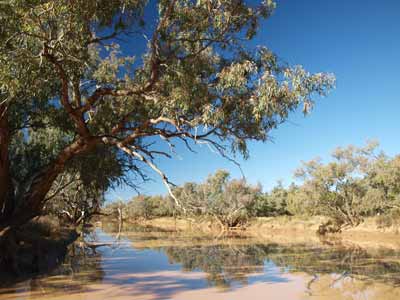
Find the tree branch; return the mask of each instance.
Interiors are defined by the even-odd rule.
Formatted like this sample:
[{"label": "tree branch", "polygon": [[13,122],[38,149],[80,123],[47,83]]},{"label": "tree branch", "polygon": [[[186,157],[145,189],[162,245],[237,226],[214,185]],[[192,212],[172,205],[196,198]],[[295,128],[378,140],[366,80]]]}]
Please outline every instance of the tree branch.
[{"label": "tree branch", "polygon": [[166,175],[153,163],[145,158],[144,156],[137,152],[127,147],[121,143],[120,142],[117,146],[123,151],[128,154],[136,157],[140,160],[146,164],[157,173],[159,174],[170,195],[173,199],[178,208],[182,209],[184,213],[186,213],[186,209],[184,208],[176,197],[173,193],[171,187],[170,188],[171,183]]},{"label": "tree branch", "polygon": [[[43,52],[43,56],[47,58],[55,67],[59,75],[61,82],[61,90],[60,101],[65,110],[74,122],[78,133],[83,137],[89,137],[90,133],[87,127],[84,119],[82,115],[78,110],[74,110],[70,102],[69,95],[69,82],[67,74],[59,62],[56,57],[49,53],[48,47],[45,44]],[[73,86],[79,90],[77,92],[74,88],[74,93],[75,101],[79,104],[81,100],[80,97],[79,86]]]}]

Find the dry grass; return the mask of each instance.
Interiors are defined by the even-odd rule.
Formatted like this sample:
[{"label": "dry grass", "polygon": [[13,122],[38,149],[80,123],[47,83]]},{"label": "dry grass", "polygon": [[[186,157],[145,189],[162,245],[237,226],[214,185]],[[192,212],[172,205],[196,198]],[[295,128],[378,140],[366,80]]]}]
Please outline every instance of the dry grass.
[{"label": "dry grass", "polygon": [[[253,236],[265,241],[276,241],[282,243],[312,243],[320,241],[323,237],[317,236],[316,232],[320,224],[328,220],[323,217],[303,217],[279,216],[281,217],[258,218],[252,219],[248,226],[244,234]],[[354,244],[371,248],[387,247],[389,248],[400,249],[400,245],[399,232],[397,227],[378,228],[377,223],[377,217],[372,218],[368,218],[361,224],[358,227],[345,230],[341,233],[327,237],[327,239],[339,241],[344,244]],[[218,226],[212,226],[210,221],[203,220],[197,221],[181,219],[165,218],[158,218],[146,221],[143,225],[158,227],[166,230],[210,233],[217,236],[221,230]]]},{"label": "dry grass", "polygon": [[160,218],[156,218],[139,222],[140,225],[158,227],[166,230],[175,231],[191,231],[212,232],[219,231],[221,230],[219,226],[213,222],[206,218],[196,219],[189,219],[166,217],[162,217]]}]

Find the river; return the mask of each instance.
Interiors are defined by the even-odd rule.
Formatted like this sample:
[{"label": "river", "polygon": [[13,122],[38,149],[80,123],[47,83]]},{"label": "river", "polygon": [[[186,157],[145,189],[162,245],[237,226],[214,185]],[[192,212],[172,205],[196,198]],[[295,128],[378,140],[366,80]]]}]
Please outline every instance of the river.
[{"label": "river", "polygon": [[170,232],[134,226],[120,234],[115,233],[113,227],[106,226],[102,228],[96,228],[85,236],[86,243],[78,242],[72,246],[63,264],[48,275],[22,282],[0,290],[0,299],[16,299],[71,300],[80,299],[95,300],[99,299],[164,300],[170,299],[179,300],[211,300],[215,299],[228,300],[244,299],[297,300],[316,299],[355,300],[378,299],[389,300],[400,299],[400,250],[377,247],[368,249],[353,245],[341,245],[340,242],[302,243],[286,243],[272,242],[241,234],[226,236],[213,236],[190,232]]}]

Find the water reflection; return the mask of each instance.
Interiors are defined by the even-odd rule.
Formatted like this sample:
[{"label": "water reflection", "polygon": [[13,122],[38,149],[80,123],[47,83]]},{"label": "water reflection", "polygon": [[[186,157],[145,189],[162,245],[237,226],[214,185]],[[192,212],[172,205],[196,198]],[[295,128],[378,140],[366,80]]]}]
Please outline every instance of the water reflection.
[{"label": "water reflection", "polygon": [[0,290],[0,299],[15,299],[16,295],[21,299],[154,299],[241,299],[248,297],[255,299],[369,299],[400,299],[400,250],[379,248],[367,249],[355,246],[344,246],[339,243],[311,243],[283,244],[276,242],[262,240],[245,235],[217,237],[195,233],[156,230],[155,228],[134,226],[117,235],[115,225],[109,223],[101,230],[97,229],[85,238],[90,244],[77,243],[71,247],[64,264],[48,276],[31,280],[7,289]]},{"label": "water reflection", "polygon": [[98,283],[102,282],[104,276],[104,272],[101,265],[102,259],[101,253],[94,251],[90,248],[85,246],[80,240],[70,246],[67,254],[63,263],[46,275],[41,275],[8,288],[0,289],[0,299],[14,299],[12,294],[17,294],[22,297],[17,299],[41,298],[43,296],[51,295],[55,296],[59,295],[81,293],[85,288],[87,283]]},{"label": "water reflection", "polygon": [[[208,273],[209,284],[225,287],[236,282],[243,284],[249,283],[247,276],[251,274],[265,273],[265,265],[272,264],[280,268],[282,272],[304,272],[314,277],[318,274],[338,274],[343,278],[357,277],[366,281],[387,283],[396,286],[400,284],[400,249],[390,249],[384,248],[366,249],[355,245],[345,246],[338,241],[333,242],[323,241],[319,244],[295,244],[285,245],[277,243],[266,243],[251,237],[241,235],[218,238],[212,238],[208,236],[184,233],[155,231],[151,228],[134,227],[128,229],[124,236],[132,241],[133,247],[149,249],[157,249],[167,255],[171,263],[180,263],[183,271],[193,271],[200,270]],[[280,281],[276,278],[264,276],[259,280],[270,281]]]},{"label": "water reflection", "polygon": [[225,244],[225,245],[202,246],[186,247],[165,247],[164,251],[172,263],[178,263],[182,265],[182,271],[191,271],[200,270],[206,272],[208,281],[211,285],[215,285],[221,287],[228,287],[233,283],[244,285],[249,283],[249,274],[253,275],[251,282],[257,280],[278,282],[285,280],[279,277],[268,274],[264,274],[264,261],[266,256],[269,252],[269,246],[256,245],[242,246]]}]

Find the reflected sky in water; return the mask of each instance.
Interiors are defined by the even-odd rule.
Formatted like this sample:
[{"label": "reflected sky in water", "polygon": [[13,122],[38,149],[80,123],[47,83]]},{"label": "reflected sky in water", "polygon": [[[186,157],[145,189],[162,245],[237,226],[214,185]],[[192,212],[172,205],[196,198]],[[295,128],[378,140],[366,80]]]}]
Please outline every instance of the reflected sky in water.
[{"label": "reflected sky in water", "polygon": [[250,296],[252,300],[261,299],[400,299],[400,251],[382,248],[366,249],[356,246],[348,247],[338,244],[328,245],[324,243],[315,244],[282,244],[245,236],[216,237],[199,234],[155,231],[154,229],[134,227],[119,235],[113,232],[113,227],[106,227],[89,233],[85,238],[89,245],[79,242],[73,245],[63,265],[48,275],[18,283],[14,286],[0,290],[0,299],[144,299],[230,299],[242,299]]}]

